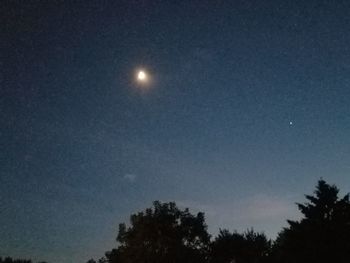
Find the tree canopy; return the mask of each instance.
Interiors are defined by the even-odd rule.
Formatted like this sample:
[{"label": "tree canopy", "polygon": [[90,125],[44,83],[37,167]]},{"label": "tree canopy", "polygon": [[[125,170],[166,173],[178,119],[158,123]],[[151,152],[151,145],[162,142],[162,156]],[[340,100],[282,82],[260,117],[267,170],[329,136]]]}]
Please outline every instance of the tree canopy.
[{"label": "tree canopy", "polygon": [[[252,229],[248,230],[243,233],[234,232],[224,229],[219,231],[218,235],[213,240],[208,233],[203,212],[195,214],[190,213],[189,209],[180,209],[174,202],[164,203],[155,200],[152,207],[131,215],[129,224],[120,223],[117,238],[117,247],[105,253],[105,257],[100,258],[97,262],[91,258],[87,263],[198,263],[327,263],[331,262],[342,263],[350,263],[350,199],[349,194],[339,197],[339,189],[334,185],[330,185],[323,180],[319,180],[313,195],[305,195],[306,203],[296,203],[303,217],[299,220],[288,220],[288,226],[281,231],[274,242],[268,239],[264,233],[256,232]],[[0,258],[0,263],[31,263],[31,260]]]},{"label": "tree canopy", "polygon": [[32,263],[32,261],[31,260],[23,259],[14,259],[10,257],[1,258],[0,256],[0,263]]},{"label": "tree canopy", "polygon": [[175,203],[162,203],[157,201],[153,203],[153,208],[149,208],[142,212],[131,215],[130,220],[131,225],[128,227],[124,224],[120,224],[117,240],[120,244],[118,248],[106,253],[108,262],[121,262],[130,263],[143,262],[147,263],[168,262],[205,262],[207,253],[206,252],[209,247],[210,237],[207,231],[203,212],[193,216],[188,209],[182,210],[177,207]]},{"label": "tree canopy", "polygon": [[212,243],[211,247],[211,251],[210,262],[213,263],[234,262],[237,263],[255,263],[266,262],[270,254],[271,250],[271,241],[267,239],[264,233],[258,233],[251,229],[242,234],[235,232],[231,233],[227,230],[220,230],[219,234]]},{"label": "tree canopy", "polygon": [[335,262],[342,263],[349,262],[350,256],[350,210],[349,193],[342,198],[338,198],[339,190],[336,186],[327,184],[324,180],[320,180],[317,185],[314,195],[306,195],[307,202],[303,204],[297,204],[299,209],[304,217],[299,221],[288,221],[289,227],[284,229],[279,235],[276,241],[275,248],[276,257],[279,262],[293,263],[310,262]]},{"label": "tree canopy", "polygon": [[349,195],[339,198],[339,190],[336,186],[327,184],[324,180],[319,180],[314,195],[306,195],[307,202],[296,204],[303,216],[299,221],[288,220],[289,227],[282,229],[274,243],[263,234],[250,229],[241,234],[237,232],[231,232],[227,230],[220,230],[219,234],[211,241],[207,229],[203,212],[193,216],[188,209],[181,210],[173,203],[154,202],[153,207],[146,210],[130,216],[130,226],[120,224],[117,239],[120,246],[106,253],[106,258],[100,259],[99,263],[130,263],[143,262],[147,263],[176,262],[242,263],[264,263],[268,262],[291,263],[315,262],[320,263],[327,262],[348,263],[350,256],[350,208]]}]

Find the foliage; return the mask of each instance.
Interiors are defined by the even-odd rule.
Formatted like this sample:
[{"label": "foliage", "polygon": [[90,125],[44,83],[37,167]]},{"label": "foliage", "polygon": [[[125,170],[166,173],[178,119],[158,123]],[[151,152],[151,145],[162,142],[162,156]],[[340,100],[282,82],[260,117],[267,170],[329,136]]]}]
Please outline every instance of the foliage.
[{"label": "foliage", "polygon": [[297,204],[299,209],[304,216],[300,221],[288,221],[289,227],[283,230],[278,237],[274,248],[276,261],[279,262],[292,263],[315,262],[320,263],[327,262],[348,263],[350,258],[350,208],[349,195],[345,195],[341,200],[338,196],[339,191],[337,187],[327,184],[323,179],[318,182],[314,196],[306,195],[308,203],[302,204]]},{"label": "foliage", "polygon": [[0,263],[32,263],[32,261],[31,260],[21,259],[12,259],[11,257],[7,257],[3,259],[0,256]]},{"label": "foliage", "polygon": [[[32,261],[31,260],[23,259],[14,259],[10,257],[6,257],[4,258],[0,257],[0,263],[32,263]],[[47,263],[45,262],[37,262],[40,263]]]},{"label": "foliage", "polygon": [[180,210],[175,203],[162,203],[157,201],[153,203],[153,208],[149,208],[142,212],[135,214],[130,217],[131,225],[129,228],[124,224],[120,224],[117,240],[121,246],[106,254],[108,262],[123,262],[127,263],[150,262],[154,263],[161,262],[205,262],[205,260],[209,246],[210,239],[204,219],[204,213],[199,213],[193,216],[188,209]]},{"label": "foliage", "polygon": [[[273,244],[263,233],[256,232],[252,229],[242,233],[220,230],[219,234],[211,241],[207,229],[203,213],[191,214],[188,209],[181,210],[172,202],[168,203],[154,202],[153,207],[130,216],[130,225],[120,224],[117,237],[118,247],[106,252],[105,257],[99,259],[98,263],[229,263],[325,263],[333,262],[342,263],[350,263],[350,202],[349,194],[340,199],[339,190],[336,186],[327,184],[324,180],[320,180],[313,195],[306,195],[307,203],[297,204],[303,216],[299,221],[288,220],[289,226],[281,231]],[[0,258],[0,263],[32,263],[32,260],[5,258]],[[97,263],[94,259],[90,259],[87,263]]]},{"label": "foliage", "polygon": [[252,229],[242,234],[235,232],[231,233],[227,230],[220,230],[219,234],[212,243],[211,248],[211,253],[210,262],[213,263],[235,262],[238,263],[243,262],[248,263],[253,262],[251,263],[267,262],[271,249],[271,241],[266,238],[265,234],[256,232]]}]

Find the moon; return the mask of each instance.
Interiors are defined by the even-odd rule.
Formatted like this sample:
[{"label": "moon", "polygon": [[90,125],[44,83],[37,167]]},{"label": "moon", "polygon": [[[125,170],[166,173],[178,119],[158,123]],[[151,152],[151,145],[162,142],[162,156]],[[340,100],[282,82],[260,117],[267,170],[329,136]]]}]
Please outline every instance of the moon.
[{"label": "moon", "polygon": [[141,70],[139,71],[138,71],[137,75],[137,79],[140,83],[144,83],[147,82],[147,75],[145,71]]},{"label": "moon", "polygon": [[150,74],[150,71],[149,71],[143,67],[138,67],[140,68],[136,69],[135,68],[133,81],[134,83],[136,88],[142,91],[144,91],[148,90],[154,86],[154,79],[152,74]]}]

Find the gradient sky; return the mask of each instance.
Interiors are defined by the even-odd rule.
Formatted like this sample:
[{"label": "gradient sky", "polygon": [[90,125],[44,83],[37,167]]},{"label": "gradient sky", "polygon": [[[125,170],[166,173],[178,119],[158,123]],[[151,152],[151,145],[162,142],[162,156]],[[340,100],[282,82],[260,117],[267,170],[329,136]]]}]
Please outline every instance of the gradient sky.
[{"label": "gradient sky", "polygon": [[[98,258],[114,246],[118,223],[127,221],[130,214],[150,206],[153,200],[176,201],[179,206],[205,212],[210,233],[215,234],[220,227],[241,231],[251,226],[273,238],[289,218],[299,218],[294,202],[303,201],[303,194],[312,192],[317,181],[320,177],[348,192],[350,188],[350,6],[349,0],[327,1],[318,0],[298,1],[202,1],[80,1],[2,1],[1,5],[0,170],[0,256],[24,257],[58,263],[83,262],[92,257]],[[142,67],[150,73],[154,82],[145,90],[134,84],[135,70]]]}]

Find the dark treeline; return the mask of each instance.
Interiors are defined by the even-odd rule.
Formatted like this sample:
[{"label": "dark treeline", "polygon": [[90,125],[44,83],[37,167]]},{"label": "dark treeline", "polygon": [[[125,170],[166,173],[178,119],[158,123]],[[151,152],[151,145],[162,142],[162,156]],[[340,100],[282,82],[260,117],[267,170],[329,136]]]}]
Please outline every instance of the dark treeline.
[{"label": "dark treeline", "polygon": [[[104,256],[96,262],[100,263],[247,263],[350,263],[350,208],[349,193],[340,199],[339,190],[336,186],[327,184],[324,180],[320,180],[313,195],[306,195],[307,202],[297,205],[303,216],[299,221],[288,220],[288,226],[281,230],[275,241],[269,240],[264,233],[256,232],[252,229],[242,233],[221,230],[213,240],[208,233],[203,213],[191,214],[188,209],[181,210],[173,203],[162,203],[158,201],[154,202],[153,207],[130,216],[130,225],[120,224],[117,239],[118,244],[117,248],[107,251]],[[88,263],[96,263],[92,258]]]},{"label": "dark treeline", "polygon": [[[14,259],[10,257],[2,258],[0,256],[0,263],[32,263],[32,261],[31,260],[23,259]],[[45,262],[37,262],[40,263],[47,263]]]},{"label": "dark treeline", "polygon": [[[256,232],[252,229],[242,233],[220,230],[216,237],[211,238],[207,231],[207,226],[205,222],[204,213],[191,214],[188,209],[181,210],[172,202],[168,203],[154,202],[153,207],[132,215],[130,219],[130,225],[120,224],[118,234],[116,239],[118,244],[116,248],[106,252],[105,256],[96,261],[92,259],[87,263],[237,263],[350,263],[350,208],[349,193],[342,198],[338,197],[339,191],[336,186],[327,184],[324,180],[320,180],[313,195],[306,195],[307,202],[297,205],[303,217],[298,221],[288,220],[288,226],[282,229],[274,241],[268,239],[264,233]],[[14,260],[10,258],[0,259],[0,263],[31,263],[31,260]]]}]

